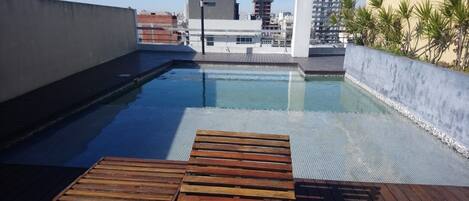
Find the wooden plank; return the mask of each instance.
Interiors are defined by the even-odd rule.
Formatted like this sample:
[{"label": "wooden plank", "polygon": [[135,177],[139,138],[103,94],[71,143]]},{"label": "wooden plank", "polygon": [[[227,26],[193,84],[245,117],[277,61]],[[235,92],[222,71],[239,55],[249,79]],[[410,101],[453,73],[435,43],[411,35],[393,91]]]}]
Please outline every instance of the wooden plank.
[{"label": "wooden plank", "polygon": [[274,140],[286,141],[289,141],[289,136],[287,135],[267,134],[251,133],[245,132],[232,132],[224,131],[204,130],[197,130],[197,135],[212,136],[235,137],[238,138],[259,139]]},{"label": "wooden plank", "polygon": [[110,180],[94,179],[88,179],[84,178],[80,180],[79,180],[78,184],[99,184],[118,185],[129,185],[142,186],[151,187],[170,188],[176,189],[180,186],[179,185],[175,184],[162,183],[148,182],[136,181],[138,182],[132,181]]},{"label": "wooden plank", "polygon": [[405,185],[401,184],[396,186],[402,191],[400,192],[403,192],[409,200],[416,201],[424,201],[426,200],[421,200],[419,196],[416,193],[411,187],[413,185]]},{"label": "wooden plank", "polygon": [[141,162],[137,162],[119,161],[103,161],[99,164],[102,165],[112,165],[121,166],[140,167],[161,168],[181,169],[185,169],[186,165],[186,164],[181,165],[179,164],[167,164],[153,163],[145,162],[147,163]]},{"label": "wooden plank", "polygon": [[145,181],[149,182],[166,183],[181,183],[179,182],[183,179],[180,178],[166,177],[142,176],[136,175],[120,175],[106,174],[88,173],[88,174],[83,177],[83,178],[94,179],[116,179],[126,181]]},{"label": "wooden plank", "polygon": [[290,155],[291,153],[289,149],[283,148],[262,147],[258,146],[235,145],[225,144],[200,143],[199,143],[194,143],[193,148],[193,149],[198,150],[208,150],[229,151],[237,152],[256,153],[273,154],[284,155]]},{"label": "wooden plank", "polygon": [[468,198],[464,193],[465,192],[460,191],[459,189],[452,186],[443,186],[442,188],[454,195],[457,199],[457,200],[461,200],[461,201],[465,200],[469,200],[469,196]]},{"label": "wooden plank", "polygon": [[429,188],[433,189],[436,192],[440,195],[442,196],[442,198],[449,200],[458,200],[458,198],[450,192],[443,188],[441,187],[443,186],[430,186]]},{"label": "wooden plank", "polygon": [[212,137],[197,136],[196,135],[195,142],[204,143],[215,143],[228,144],[249,145],[259,146],[272,147],[280,147],[289,148],[290,146],[289,142],[281,141],[264,140],[252,139],[236,139],[224,137]]},{"label": "wooden plank", "polygon": [[100,174],[98,173],[105,174],[109,174],[118,176],[119,175],[126,175],[145,176],[164,177],[177,178],[181,178],[185,175],[184,174],[174,173],[170,173],[150,172],[133,172],[121,170],[116,170],[96,169],[91,169],[90,172]]},{"label": "wooden plank", "polygon": [[167,160],[149,159],[131,158],[113,157],[106,157],[101,161],[117,161],[130,162],[134,162],[151,163],[170,164],[180,165],[184,165],[188,163],[184,161]]},{"label": "wooden plank", "polygon": [[429,201],[433,201],[434,199],[429,195],[428,194],[425,190],[426,189],[423,189],[421,185],[410,185],[410,187],[420,199],[420,200]]},{"label": "wooden plank", "polygon": [[292,171],[292,167],[288,164],[270,163],[255,162],[249,161],[224,160],[222,159],[214,159],[194,158],[190,158],[189,163],[191,165],[203,165],[207,166],[226,167],[242,168],[249,169],[260,170],[281,171],[285,172],[286,171]]},{"label": "wooden plank", "polygon": [[230,168],[210,167],[205,167],[189,166],[187,170],[188,173],[199,174],[221,175],[230,176],[242,177],[263,178],[273,179],[286,180],[293,180],[292,173],[288,173],[272,172],[268,171],[248,170]]},{"label": "wooden plank", "polygon": [[221,187],[205,186],[189,185],[183,184],[181,187],[181,192],[186,193],[200,193],[204,194],[223,195],[238,196],[257,197],[264,198],[279,199],[283,199],[294,200],[296,195],[291,191],[282,191],[260,190],[256,189],[236,188]]},{"label": "wooden plank", "polygon": [[138,167],[127,166],[107,165],[102,165],[100,164],[95,167],[95,169],[115,170],[129,171],[144,172],[149,172],[168,173],[181,173],[181,174],[185,173],[185,169],[176,169],[162,168],[158,168]]},{"label": "wooden plank", "polygon": [[111,198],[107,198],[90,196],[77,196],[69,195],[65,195],[61,197],[60,196],[59,201],[139,201],[135,199]]},{"label": "wooden plank", "polygon": [[249,160],[252,161],[272,162],[283,163],[291,163],[291,159],[290,157],[282,156],[264,155],[258,154],[245,153],[223,152],[205,151],[201,151],[193,150],[191,153],[191,157],[199,157],[229,159]]},{"label": "wooden plank", "polygon": [[391,192],[397,200],[402,201],[407,201],[409,200],[405,195],[400,189],[401,188],[398,188],[396,184],[388,184],[386,185]]},{"label": "wooden plank", "polygon": [[259,201],[259,199],[255,199],[237,198],[232,198],[217,196],[211,196],[193,195],[189,195],[181,194],[178,199],[178,201]]},{"label": "wooden plank", "polygon": [[174,196],[164,195],[150,195],[139,193],[123,193],[115,192],[95,191],[94,191],[72,190],[68,190],[65,194],[65,195],[86,196],[91,196],[109,198],[115,198],[120,199],[118,198],[129,199],[144,200],[165,201],[171,201],[173,197]]},{"label": "wooden plank", "polygon": [[144,193],[153,195],[153,194],[157,195],[161,194],[166,195],[174,195],[177,189],[173,188],[150,187],[148,187],[135,185],[133,186],[124,185],[126,186],[120,185],[111,185],[91,184],[77,184],[73,186],[73,189],[77,190],[81,190],[96,191],[94,190],[103,191],[119,192],[128,193]]},{"label": "wooden plank", "polygon": [[220,185],[224,186],[227,185],[231,185],[245,187],[250,187],[275,189],[294,190],[294,182],[292,181],[265,180],[259,179],[240,178],[224,177],[197,176],[189,175],[184,177],[183,182],[188,183],[206,184],[213,185]]}]

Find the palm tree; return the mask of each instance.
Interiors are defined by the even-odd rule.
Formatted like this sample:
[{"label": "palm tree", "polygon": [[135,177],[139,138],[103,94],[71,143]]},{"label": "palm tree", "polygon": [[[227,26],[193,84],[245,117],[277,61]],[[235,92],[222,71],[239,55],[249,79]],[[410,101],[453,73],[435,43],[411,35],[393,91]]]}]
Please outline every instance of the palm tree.
[{"label": "palm tree", "polygon": [[395,50],[400,44],[402,36],[401,33],[401,21],[399,16],[395,14],[394,10],[390,7],[388,7],[388,9],[383,8],[379,9],[378,14],[378,27],[380,32],[383,36],[384,42],[383,42],[385,47],[390,48]]},{"label": "palm tree", "polygon": [[364,44],[368,46],[373,46],[376,36],[375,32],[376,26],[374,18],[371,11],[365,8],[358,8],[356,11],[356,17],[355,22],[357,26],[357,32],[359,32],[361,36],[361,38]]},{"label": "palm tree", "polygon": [[[415,7],[415,14],[417,15],[419,22],[418,20],[417,32],[416,36],[417,36],[419,40],[420,36],[424,35],[424,31],[428,24],[429,19],[433,10],[433,7],[429,0],[426,1],[419,4]],[[423,56],[421,55],[426,55],[426,58],[428,61],[431,53],[431,42],[432,41],[428,40],[427,45],[424,46],[418,49],[416,47],[414,51],[416,53],[422,51],[422,52],[418,57]]]},{"label": "palm tree", "polygon": [[431,44],[429,48],[431,48],[434,50],[430,53],[429,60],[431,63],[435,64],[439,62],[443,54],[449,47],[454,37],[450,24],[451,20],[447,18],[442,14],[435,9],[430,15],[429,19],[424,28],[424,33]]},{"label": "palm tree", "polygon": [[455,43],[456,47],[456,53],[457,57],[455,61],[456,67],[460,68],[465,69],[463,54],[465,43],[467,37],[469,26],[469,4],[467,0],[446,0],[443,4],[443,11],[446,17],[452,20],[451,27],[455,26],[454,29],[457,30]]},{"label": "palm tree", "polygon": [[399,7],[398,13],[402,19],[405,19],[407,26],[407,31],[405,34],[405,42],[403,46],[404,52],[405,54],[409,55],[411,48],[412,31],[410,21],[413,12],[414,6],[410,6],[409,0],[401,0]]}]

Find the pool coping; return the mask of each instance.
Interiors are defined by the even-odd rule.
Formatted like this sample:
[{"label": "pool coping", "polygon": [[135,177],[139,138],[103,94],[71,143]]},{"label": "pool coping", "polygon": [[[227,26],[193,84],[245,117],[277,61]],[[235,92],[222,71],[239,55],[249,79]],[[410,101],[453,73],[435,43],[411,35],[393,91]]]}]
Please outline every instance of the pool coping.
[{"label": "pool coping", "polygon": [[[26,139],[44,129],[70,116],[86,109],[101,102],[139,86],[147,80],[151,79],[163,73],[176,63],[215,64],[240,65],[257,65],[262,66],[269,65],[291,67],[297,67],[300,73],[305,76],[330,75],[345,75],[345,70],[305,70],[300,61],[291,60],[283,62],[235,61],[222,61],[214,59],[200,57],[198,58],[194,55],[183,55],[187,58],[171,58],[163,57],[149,60],[146,64],[151,67],[141,67],[132,62],[125,64],[127,57],[137,57],[137,62],[141,54],[155,54],[151,56],[158,56],[159,52],[149,51],[135,51],[135,52],[125,55],[75,74],[42,87],[10,100],[0,103],[0,127],[6,132],[5,136],[0,136],[0,150],[5,149],[17,143]],[[81,90],[82,95],[74,97],[80,100],[70,100],[74,98],[61,98],[50,97],[56,95],[53,88],[60,88],[64,94],[60,94],[61,97],[65,97],[75,92],[74,88],[78,88],[84,82],[90,81],[87,77],[95,77],[102,78],[98,74],[104,72],[108,77],[108,82],[102,82],[91,79],[96,84],[101,85],[101,89],[94,88],[88,90]],[[125,71],[130,69],[136,72],[134,72],[125,77],[114,78],[120,73],[117,71]],[[50,106],[50,99],[58,100],[59,105]],[[27,115],[31,113],[39,112],[43,114],[37,116]],[[115,69],[115,65],[121,65],[122,68]],[[47,104],[41,104],[42,100]],[[36,108],[41,106],[41,110]]]}]

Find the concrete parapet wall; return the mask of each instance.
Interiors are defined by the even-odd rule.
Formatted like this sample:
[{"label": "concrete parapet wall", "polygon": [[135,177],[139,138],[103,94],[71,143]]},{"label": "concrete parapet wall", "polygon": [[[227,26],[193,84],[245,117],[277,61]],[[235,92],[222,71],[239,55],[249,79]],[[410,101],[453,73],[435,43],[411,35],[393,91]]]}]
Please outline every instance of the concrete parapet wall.
[{"label": "concrete parapet wall", "polygon": [[136,34],[135,13],[133,9],[118,8],[60,1],[46,0],[2,0],[0,6],[0,102],[8,100],[76,73],[136,50]]},{"label": "concrete parapet wall", "polygon": [[381,51],[361,46],[348,45],[345,56],[344,67],[348,77],[369,91],[373,93],[432,133],[461,153],[469,158],[469,76],[466,74],[452,71],[430,64],[391,54]]}]

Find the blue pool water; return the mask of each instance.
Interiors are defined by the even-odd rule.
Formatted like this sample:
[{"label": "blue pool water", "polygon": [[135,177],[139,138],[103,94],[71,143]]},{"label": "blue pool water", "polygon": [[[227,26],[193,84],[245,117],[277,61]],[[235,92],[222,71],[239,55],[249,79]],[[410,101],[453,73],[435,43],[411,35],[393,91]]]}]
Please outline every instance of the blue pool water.
[{"label": "blue pool water", "polygon": [[192,66],[176,66],[173,69],[145,84],[111,101],[103,103],[71,117],[45,130],[28,140],[0,153],[0,161],[4,163],[82,167],[88,167],[103,156],[119,156],[162,159],[187,160],[195,134],[196,129],[209,129],[287,134],[291,136],[294,177],[322,179],[387,182],[462,185],[469,185],[469,162],[405,118],[401,116],[341,77],[316,77],[305,80],[301,77],[296,69],[283,68],[212,66],[203,66],[199,69]]}]

